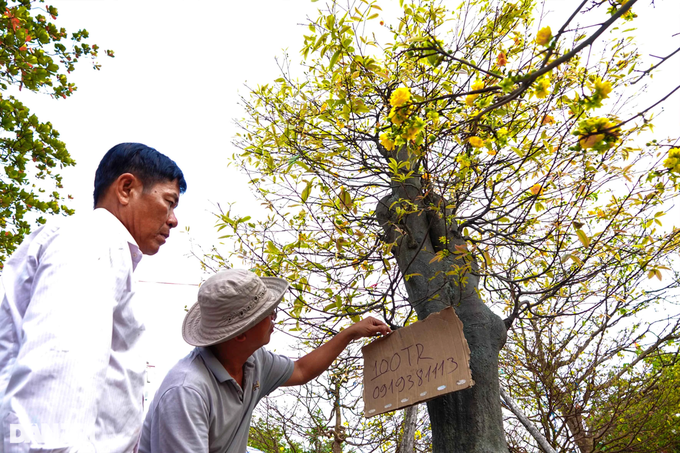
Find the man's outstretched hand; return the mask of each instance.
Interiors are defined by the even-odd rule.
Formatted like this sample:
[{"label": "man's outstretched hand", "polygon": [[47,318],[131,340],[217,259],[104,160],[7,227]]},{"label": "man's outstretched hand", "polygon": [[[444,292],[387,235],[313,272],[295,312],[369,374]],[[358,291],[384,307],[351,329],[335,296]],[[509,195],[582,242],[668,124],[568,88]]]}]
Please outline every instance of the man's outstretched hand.
[{"label": "man's outstretched hand", "polygon": [[387,324],[373,317],[368,317],[349,327],[347,330],[351,332],[353,340],[366,337],[372,337],[380,334],[385,335],[391,333],[391,330]]},{"label": "man's outstretched hand", "polygon": [[294,362],[294,370],[292,375],[284,385],[288,386],[305,384],[325,371],[351,341],[365,337],[373,337],[380,334],[384,335],[390,333],[391,329],[383,322],[371,317],[367,317],[344,330],[338,334],[321,346]]}]

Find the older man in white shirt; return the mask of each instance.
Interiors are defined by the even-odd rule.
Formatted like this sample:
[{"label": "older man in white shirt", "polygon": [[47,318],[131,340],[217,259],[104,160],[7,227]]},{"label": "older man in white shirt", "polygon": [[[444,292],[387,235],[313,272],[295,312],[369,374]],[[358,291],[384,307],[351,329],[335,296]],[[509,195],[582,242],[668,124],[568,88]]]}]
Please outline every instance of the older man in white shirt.
[{"label": "older man in white shirt", "polygon": [[136,449],[142,422],[143,376],[145,365],[139,353],[139,338],[145,328],[136,315],[131,302],[135,288],[133,273],[143,254],[155,254],[177,224],[174,210],[187,186],[182,172],[171,159],[142,144],[124,143],[114,147],[102,159],[95,177],[95,210],[88,214],[49,223],[33,232],[5,264],[1,277],[5,292],[0,309],[0,425],[2,429],[0,452],[130,452]]}]

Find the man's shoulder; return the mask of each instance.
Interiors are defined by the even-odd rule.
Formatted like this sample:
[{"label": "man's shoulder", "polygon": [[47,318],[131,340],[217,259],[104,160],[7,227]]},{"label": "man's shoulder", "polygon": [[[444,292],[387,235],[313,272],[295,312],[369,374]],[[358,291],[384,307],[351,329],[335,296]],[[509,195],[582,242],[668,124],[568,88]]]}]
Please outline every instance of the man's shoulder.
[{"label": "man's shoulder", "polygon": [[288,379],[292,373],[294,366],[293,361],[288,357],[268,351],[265,347],[259,349],[253,354],[254,362],[259,374],[263,378],[267,377],[276,382],[282,377],[284,377],[284,381]]},{"label": "man's shoulder", "polygon": [[28,244],[33,243],[45,245],[55,241],[73,240],[77,243],[84,243],[83,239],[83,235],[88,235],[93,233],[96,227],[98,220],[92,211],[68,217],[55,217],[48,220],[45,224],[34,231],[25,242]]},{"label": "man's shoulder", "polygon": [[109,250],[129,250],[127,243],[130,242],[129,234],[125,228],[115,216],[102,208],[65,218],[52,219],[43,227],[44,231],[40,237],[36,238],[39,245],[43,247],[52,245],[59,249],[65,249],[70,250],[73,256],[89,256],[93,254],[107,254]]},{"label": "man's shoulder", "polygon": [[253,353],[252,357],[253,357],[255,361],[259,364],[268,363],[275,360],[282,360],[285,362],[292,360],[286,356],[269,351],[265,347],[261,347]]},{"label": "man's shoulder", "polygon": [[201,393],[209,392],[212,382],[211,375],[197,349],[194,349],[186,356],[178,361],[170,370],[165,377],[159,389],[160,394],[168,390],[179,387],[191,388]]}]

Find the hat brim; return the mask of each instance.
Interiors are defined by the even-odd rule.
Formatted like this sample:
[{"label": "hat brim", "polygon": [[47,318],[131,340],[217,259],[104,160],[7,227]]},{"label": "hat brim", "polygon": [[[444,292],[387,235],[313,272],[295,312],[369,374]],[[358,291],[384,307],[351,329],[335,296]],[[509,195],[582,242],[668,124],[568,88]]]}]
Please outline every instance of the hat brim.
[{"label": "hat brim", "polygon": [[208,332],[202,321],[201,311],[198,301],[191,307],[184,319],[182,327],[182,334],[185,341],[191,345],[204,347],[224,342],[233,338],[245,332],[263,320],[273,309],[279,305],[289,285],[285,279],[273,277],[260,277],[260,279],[268,289],[267,296],[262,304],[258,306],[251,316],[244,319],[216,329],[212,328]]}]

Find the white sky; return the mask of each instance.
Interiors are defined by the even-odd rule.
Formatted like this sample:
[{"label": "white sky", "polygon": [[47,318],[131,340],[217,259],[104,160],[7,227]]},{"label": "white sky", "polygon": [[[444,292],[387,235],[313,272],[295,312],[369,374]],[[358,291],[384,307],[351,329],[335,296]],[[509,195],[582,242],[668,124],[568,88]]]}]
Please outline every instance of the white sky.
[{"label": "white sky", "polygon": [[[94,172],[101,157],[113,145],[126,141],[142,142],[173,158],[183,170],[188,183],[188,191],[181,199],[177,214],[180,224],[157,256],[144,258],[138,272],[139,279],[146,282],[174,282],[188,285],[140,284],[140,301],[147,313],[148,360],[157,367],[156,377],[148,388],[152,393],[168,369],[191,348],[182,341],[180,330],[185,305],[193,304],[202,273],[196,260],[188,257],[190,246],[187,234],[179,232],[187,226],[191,226],[191,236],[206,248],[217,242],[213,203],[237,202],[236,208],[241,214],[257,205],[249,194],[245,178],[234,168],[226,168],[228,156],[237,151],[231,141],[237,130],[232,120],[242,116],[237,104],[239,93],[246,93],[245,81],[251,86],[272,81],[278,75],[275,60],[287,47],[293,60],[297,62],[306,27],[299,26],[309,16],[313,17],[324,2],[312,3],[308,0],[193,1],[109,0],[54,0],[50,2],[60,10],[57,23],[71,31],[81,27],[89,30],[92,42],[115,51],[115,59],[101,57],[102,71],[92,71],[85,62],[70,76],[79,89],[70,99],[54,101],[45,96],[22,92],[20,98],[44,121],[52,121],[77,163],[77,167],[63,171],[66,192],[75,196],[70,206],[80,211],[90,210]],[[649,10],[649,0],[643,0],[641,8],[650,15],[634,22],[644,38],[643,47],[664,56],[680,45],[680,36],[670,37],[679,31],[680,3],[676,0],[657,0],[655,10]],[[662,94],[659,88],[680,83],[680,56],[676,56],[655,79],[654,90],[644,101],[657,100]],[[680,128],[680,92],[667,103],[670,110],[656,130],[677,135]],[[557,29],[564,19],[560,13],[544,22]],[[559,0],[560,8],[578,4],[575,0]]]}]

